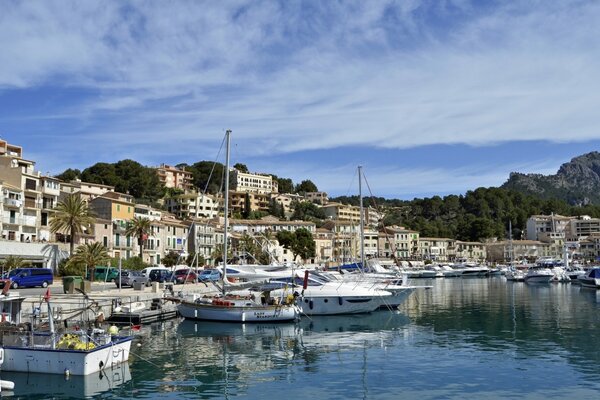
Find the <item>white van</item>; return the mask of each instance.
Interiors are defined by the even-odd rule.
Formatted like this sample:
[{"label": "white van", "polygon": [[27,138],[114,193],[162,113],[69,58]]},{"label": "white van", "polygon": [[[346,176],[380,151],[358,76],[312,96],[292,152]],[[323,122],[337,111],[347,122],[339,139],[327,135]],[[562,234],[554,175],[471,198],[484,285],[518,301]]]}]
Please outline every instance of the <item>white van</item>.
[{"label": "white van", "polygon": [[141,272],[145,277],[149,277],[151,271],[154,270],[165,270],[169,271],[172,269],[162,266],[150,266],[152,267],[148,267],[141,270]]}]

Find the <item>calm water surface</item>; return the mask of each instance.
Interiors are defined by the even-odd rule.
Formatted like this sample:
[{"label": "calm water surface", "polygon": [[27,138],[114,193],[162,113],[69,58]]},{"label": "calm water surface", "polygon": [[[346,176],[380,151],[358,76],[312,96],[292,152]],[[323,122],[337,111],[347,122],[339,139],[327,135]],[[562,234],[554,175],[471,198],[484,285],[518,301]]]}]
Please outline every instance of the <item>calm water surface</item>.
[{"label": "calm water surface", "polygon": [[504,278],[466,279],[455,278],[431,281],[433,289],[416,293],[396,312],[383,311],[365,315],[305,318],[299,324],[243,325],[180,321],[148,327],[137,339],[129,365],[107,372],[106,376],[74,377],[66,381],[63,377],[4,373],[1,378],[15,381],[14,398],[75,398],[90,397],[110,399],[190,398],[214,398],[381,399],[416,398],[420,399],[507,398],[529,399],[554,398],[600,398],[600,294],[568,284],[536,285],[506,282]]}]

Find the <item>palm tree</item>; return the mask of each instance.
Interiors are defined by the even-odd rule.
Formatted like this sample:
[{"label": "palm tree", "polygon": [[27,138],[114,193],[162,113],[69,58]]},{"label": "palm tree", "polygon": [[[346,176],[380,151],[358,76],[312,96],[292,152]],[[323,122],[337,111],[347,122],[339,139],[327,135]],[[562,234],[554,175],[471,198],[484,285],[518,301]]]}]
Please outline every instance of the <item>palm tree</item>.
[{"label": "palm tree", "polygon": [[9,255],[9,256],[5,258],[4,262],[2,264],[2,274],[4,274],[5,269],[7,272],[13,269],[19,268],[23,266],[24,262],[23,258],[19,257],[20,256]]},{"label": "palm tree", "polygon": [[140,259],[144,260],[143,259],[143,245],[151,231],[151,222],[149,219],[140,217],[134,217],[129,223],[126,232],[127,235],[139,238],[138,239],[138,243],[140,247]]},{"label": "palm tree", "polygon": [[61,232],[70,234],[70,254],[74,255],[75,236],[83,232],[88,227],[95,223],[95,216],[89,207],[88,203],[82,199],[78,194],[71,194],[61,201],[57,205],[54,209],[55,212],[50,221],[50,228],[53,233]]},{"label": "palm tree", "polygon": [[93,269],[98,265],[106,265],[110,260],[107,249],[99,242],[88,244],[78,246],[76,251],[69,260],[69,264],[76,265],[85,265],[85,276],[87,277],[89,269]]}]

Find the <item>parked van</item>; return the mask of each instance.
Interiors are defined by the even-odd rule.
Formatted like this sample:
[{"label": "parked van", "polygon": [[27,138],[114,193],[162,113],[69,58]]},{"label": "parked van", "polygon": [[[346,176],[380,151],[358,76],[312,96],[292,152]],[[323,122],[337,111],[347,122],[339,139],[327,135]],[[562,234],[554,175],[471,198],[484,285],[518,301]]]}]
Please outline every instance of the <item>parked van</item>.
[{"label": "parked van", "polygon": [[10,279],[12,288],[16,289],[20,287],[33,287],[40,286],[44,288],[53,283],[53,274],[51,269],[43,268],[17,268],[9,272],[8,279]]},{"label": "parked van", "polygon": [[170,269],[163,266],[151,266],[153,267],[148,267],[141,270],[141,272],[144,276],[149,277],[151,271],[156,270],[172,271]]},{"label": "parked van", "polygon": [[119,271],[118,269],[111,267],[100,266],[96,266],[94,270],[92,270],[88,271],[88,279],[91,280],[92,271],[94,272],[93,281],[115,282],[118,277]]}]

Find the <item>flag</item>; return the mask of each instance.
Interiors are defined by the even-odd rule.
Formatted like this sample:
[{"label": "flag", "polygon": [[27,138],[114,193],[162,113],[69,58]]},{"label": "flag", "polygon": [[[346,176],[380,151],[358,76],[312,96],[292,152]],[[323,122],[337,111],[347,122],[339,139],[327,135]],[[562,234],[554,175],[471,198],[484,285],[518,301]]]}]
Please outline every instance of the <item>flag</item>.
[{"label": "flag", "polygon": [[44,301],[48,302],[50,300],[51,296],[50,288],[47,288],[47,290],[43,298],[44,298]]}]

